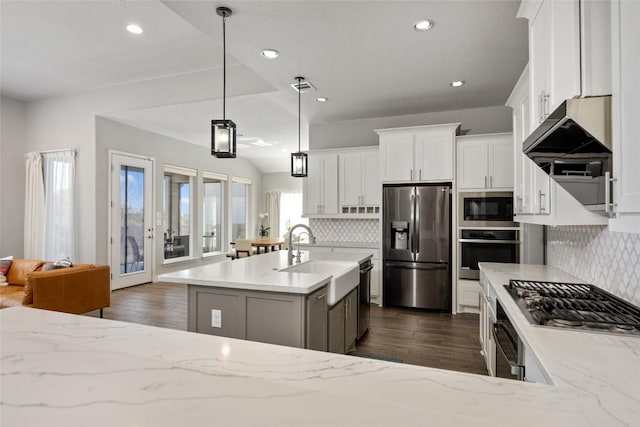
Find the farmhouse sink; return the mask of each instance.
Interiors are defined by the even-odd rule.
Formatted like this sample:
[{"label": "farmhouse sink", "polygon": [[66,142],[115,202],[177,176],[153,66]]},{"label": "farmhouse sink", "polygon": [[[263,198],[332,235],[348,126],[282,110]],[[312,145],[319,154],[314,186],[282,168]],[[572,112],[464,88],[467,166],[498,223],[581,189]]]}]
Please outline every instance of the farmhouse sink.
[{"label": "farmhouse sink", "polygon": [[330,307],[343,298],[359,284],[359,266],[357,263],[341,261],[308,261],[279,270],[285,272],[309,274],[324,274],[333,276],[328,285],[327,303]]}]

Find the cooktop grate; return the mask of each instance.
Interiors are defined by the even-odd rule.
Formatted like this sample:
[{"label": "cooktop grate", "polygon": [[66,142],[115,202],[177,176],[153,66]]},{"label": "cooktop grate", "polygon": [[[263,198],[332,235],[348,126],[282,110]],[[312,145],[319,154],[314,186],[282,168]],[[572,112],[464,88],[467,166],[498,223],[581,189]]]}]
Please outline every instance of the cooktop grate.
[{"label": "cooktop grate", "polygon": [[629,303],[593,285],[521,280],[511,280],[506,287],[512,297],[533,323],[549,326],[588,329],[598,329],[621,333],[640,333],[640,308]]}]

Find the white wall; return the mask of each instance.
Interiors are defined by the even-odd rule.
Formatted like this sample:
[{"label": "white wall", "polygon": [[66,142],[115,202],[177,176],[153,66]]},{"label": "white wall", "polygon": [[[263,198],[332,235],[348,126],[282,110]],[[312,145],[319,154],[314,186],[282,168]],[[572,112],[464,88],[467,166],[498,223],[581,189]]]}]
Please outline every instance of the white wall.
[{"label": "white wall", "polygon": [[23,234],[24,212],[25,170],[24,164],[25,124],[25,103],[19,100],[2,96],[0,100],[0,257],[12,255],[20,259],[24,254],[24,238]]},{"label": "white wall", "polygon": [[[97,185],[102,177],[96,174],[96,116],[106,113],[222,97],[220,85],[211,84],[222,80],[221,70],[215,69],[140,82],[73,95],[46,99],[27,103],[27,114],[25,144],[24,152],[68,148],[77,149],[77,177],[79,204],[79,216],[78,231],[82,238],[79,243],[79,262],[103,262],[102,256],[98,260],[98,250],[104,246],[104,242],[98,241],[96,236],[104,232],[97,223]],[[267,82],[246,78],[247,74],[254,74],[242,66],[231,66],[227,73],[234,74],[227,89],[227,96],[235,96],[269,91],[273,89]],[[146,154],[153,156],[152,152]]]},{"label": "white wall", "polygon": [[380,129],[424,125],[451,123],[461,122],[461,133],[472,134],[479,134],[503,132],[510,132],[512,128],[512,108],[501,106],[480,108],[430,113],[400,116],[396,116],[327,123],[311,124],[309,131],[309,147],[314,150],[319,149],[378,145],[378,136],[373,129]]},{"label": "white wall", "polygon": [[[163,212],[162,200],[163,165],[168,164],[205,171],[224,174],[251,179],[252,183],[250,206],[250,222],[247,228],[250,232],[256,228],[258,213],[263,193],[260,173],[249,161],[242,159],[220,159],[212,157],[208,148],[133,127],[107,119],[98,117],[96,121],[96,176],[101,177],[96,184],[96,193],[101,196],[96,199],[97,260],[106,264],[108,257],[108,219],[109,212],[108,205],[109,149],[127,153],[148,156],[155,159],[155,175],[154,180],[155,196],[154,219],[157,212]],[[207,260],[199,259],[163,266],[163,249],[162,234],[156,230],[156,274],[162,274],[169,271],[186,268],[208,262]],[[193,220],[199,225],[200,219],[196,216]],[[197,183],[195,193],[199,192]],[[193,254],[199,254],[197,249]]]}]

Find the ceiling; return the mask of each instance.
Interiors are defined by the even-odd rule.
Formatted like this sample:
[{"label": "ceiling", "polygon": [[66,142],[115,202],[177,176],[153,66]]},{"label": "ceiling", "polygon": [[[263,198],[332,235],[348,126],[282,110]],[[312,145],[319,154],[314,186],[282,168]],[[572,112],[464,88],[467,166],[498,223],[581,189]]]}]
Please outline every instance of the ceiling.
[{"label": "ceiling", "polygon": [[[229,68],[241,63],[274,87],[272,93],[227,97],[227,116],[238,124],[238,132],[243,135],[238,155],[252,161],[263,173],[288,170],[288,151],[298,151],[298,94],[289,86],[297,75],[305,76],[318,90],[302,95],[302,149],[308,148],[307,124],[503,105],[527,61],[527,22],[515,18],[519,0],[367,1],[114,1],[1,1],[1,85],[3,95],[32,100],[214,68],[222,67],[222,20],[214,11],[222,4],[234,10],[227,22],[228,81],[235,77]],[[109,114],[110,118],[196,144],[210,146],[209,120],[221,116],[221,99],[203,101]],[[412,24],[426,17],[436,22],[432,30],[416,32]],[[259,54],[264,47],[278,49],[281,57],[269,61]],[[146,29],[139,37],[124,31],[125,25],[134,22]],[[467,83],[460,88],[451,88],[450,81],[463,80]],[[251,143],[260,140],[273,145],[262,148]],[[330,98],[328,103],[314,102],[319,95]]]}]

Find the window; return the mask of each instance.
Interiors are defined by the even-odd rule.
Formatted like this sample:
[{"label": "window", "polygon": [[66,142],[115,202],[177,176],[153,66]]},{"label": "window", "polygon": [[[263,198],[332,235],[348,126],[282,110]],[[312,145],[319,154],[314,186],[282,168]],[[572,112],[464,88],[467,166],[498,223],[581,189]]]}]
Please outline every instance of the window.
[{"label": "window", "polygon": [[163,200],[164,250],[164,259],[187,257],[191,255],[192,217],[191,211],[193,204],[193,182],[196,175],[195,170],[165,165],[164,170]]},{"label": "window", "polygon": [[225,198],[225,188],[227,180],[227,176],[207,172],[203,172],[203,254],[205,254],[222,251],[223,230],[225,206],[224,202]]},{"label": "window", "polygon": [[75,207],[76,203],[75,176],[75,150],[62,150],[42,153],[42,160],[44,191],[43,259],[54,260],[68,257],[76,263],[76,212]]},{"label": "window", "polygon": [[302,193],[288,193],[282,192],[280,200],[280,235],[288,232],[289,228],[297,224],[302,223],[308,226],[308,218],[302,218],[303,202]]},{"label": "window", "polygon": [[233,177],[231,187],[232,201],[232,230],[231,239],[233,240],[250,238],[247,234],[251,180],[237,177]]}]

